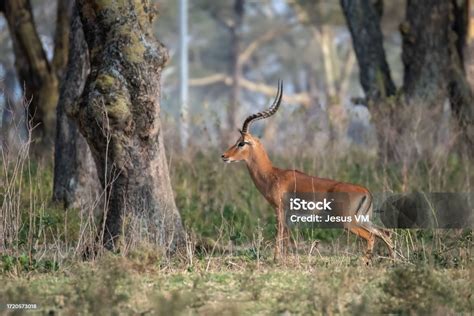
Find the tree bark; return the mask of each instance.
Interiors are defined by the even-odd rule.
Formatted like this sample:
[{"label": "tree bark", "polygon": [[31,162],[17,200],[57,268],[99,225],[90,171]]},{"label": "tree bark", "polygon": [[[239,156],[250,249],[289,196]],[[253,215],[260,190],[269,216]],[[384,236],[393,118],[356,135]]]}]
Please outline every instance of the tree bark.
[{"label": "tree bark", "polygon": [[341,4],[351,35],[354,48],[359,66],[360,76],[360,81],[366,97],[369,100],[377,100],[395,94],[396,88],[391,77],[390,70],[387,62],[383,45],[383,35],[380,27],[381,11],[381,1],[374,3],[369,0],[341,0]]},{"label": "tree bark", "polygon": [[466,19],[467,3],[462,1],[460,6],[457,1],[449,0],[432,0],[422,1],[408,0],[406,11],[406,21],[402,23],[400,28],[403,38],[403,51],[402,58],[405,70],[404,79],[404,91],[409,104],[426,104],[430,106],[440,105],[449,97],[453,113],[459,124],[464,139],[472,148],[474,144],[473,125],[474,121],[473,100],[473,94],[467,81],[463,64],[465,40],[467,32]]},{"label": "tree bark", "polygon": [[91,149],[98,171],[99,178],[105,190],[108,209],[105,220],[105,229],[102,241],[107,249],[120,249],[124,242],[128,245],[145,240],[159,246],[172,250],[184,240],[184,233],[179,213],[175,205],[166,159],[159,114],[160,108],[160,74],[168,58],[167,49],[153,37],[151,26],[152,19],[155,13],[149,1],[137,1],[129,0],[109,3],[104,1],[78,0],[78,6],[91,61],[91,71],[87,80],[80,104],[72,108],[71,112],[78,122],[81,132],[85,137]]},{"label": "tree bark", "polygon": [[466,76],[472,90],[474,90],[474,6],[468,0],[467,4],[468,22],[466,34],[467,37],[465,42],[466,46],[464,48],[464,62],[466,70]]},{"label": "tree bark", "polygon": [[55,113],[54,109],[58,99],[58,82],[53,69],[47,59],[44,51],[34,23],[31,7],[29,0],[7,0],[3,3],[3,11],[7,20],[12,40],[15,58],[15,65],[21,85],[24,89],[24,95],[29,102],[28,113],[31,126],[34,127],[33,134],[33,138],[34,142],[32,148],[33,152],[39,154],[46,150],[52,149],[55,124]]},{"label": "tree bark", "polygon": [[[392,120],[393,114],[392,107],[387,102],[386,97],[395,95],[396,91],[396,87],[392,79],[389,67],[387,62],[383,45],[383,36],[380,25],[380,22],[383,11],[383,1],[359,0],[341,0],[341,5],[351,34],[353,46],[359,67],[360,82],[365,94],[365,99],[360,102],[369,106],[376,130],[378,142],[378,156],[381,161],[388,160],[395,160],[397,157],[395,147],[398,131],[386,124]],[[377,106],[384,102],[383,106]]]},{"label": "tree bark", "polygon": [[54,40],[54,52],[53,56],[52,65],[55,71],[57,77],[60,82],[63,76],[66,71],[66,67],[68,62],[70,30],[72,12],[75,0],[58,0],[57,7],[57,17],[55,33]]},{"label": "tree bark", "polygon": [[57,120],[55,150],[54,180],[53,191],[53,201],[62,202],[65,208],[82,208],[91,207],[93,202],[99,198],[100,186],[94,161],[87,143],[73,120],[67,116],[67,110],[75,107],[82,94],[89,70],[89,58],[86,44],[79,15],[75,9],[71,25],[69,55],[69,60],[64,80],[62,81],[57,109]]},{"label": "tree bark", "polygon": [[467,45],[469,21],[470,10],[469,1],[465,0],[461,1],[451,0],[454,20],[452,24],[452,29],[456,36],[450,36],[451,41],[450,44],[450,70],[451,80],[448,87],[450,101],[452,110],[457,120],[462,136],[462,142],[465,143],[467,151],[470,155],[474,154],[474,97],[472,87],[469,82],[466,72],[465,66],[465,50],[467,50]]},{"label": "tree bark", "polygon": [[403,46],[402,59],[404,66],[404,84],[403,89],[406,96],[410,103],[417,102],[422,102],[430,105],[442,103],[447,95],[447,79],[449,76],[449,44],[449,27],[450,23],[449,18],[450,7],[449,0],[438,0],[416,1],[408,0],[406,8],[406,20],[400,25],[400,29],[403,39]]}]

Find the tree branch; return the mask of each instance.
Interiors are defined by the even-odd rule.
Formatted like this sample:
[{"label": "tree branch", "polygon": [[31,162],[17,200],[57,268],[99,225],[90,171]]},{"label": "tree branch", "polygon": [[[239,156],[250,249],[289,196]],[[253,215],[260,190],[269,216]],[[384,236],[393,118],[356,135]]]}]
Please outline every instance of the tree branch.
[{"label": "tree branch", "polygon": [[[189,80],[190,86],[203,86],[210,85],[218,83],[222,83],[230,87],[233,83],[232,77],[226,75],[221,73],[217,73],[206,77],[197,78],[193,78]],[[258,83],[248,80],[244,78],[240,78],[239,82],[239,86],[246,89],[250,91],[257,92],[269,96],[274,96],[278,90],[272,86],[267,85],[263,83]],[[283,95],[283,101],[293,104],[300,104],[306,107],[310,106],[311,99],[308,93],[298,93],[291,95]]]},{"label": "tree branch", "polygon": [[225,81],[227,77],[226,76],[225,74],[218,73],[216,74],[210,75],[205,77],[197,78],[190,78],[189,81],[189,85],[192,86],[198,86],[196,87],[210,85],[218,83]]},{"label": "tree branch", "polygon": [[271,40],[277,36],[280,35],[288,30],[288,26],[287,26],[279,28],[271,29],[266,32],[261,36],[256,39],[247,46],[241,53],[238,59],[239,66],[240,65],[242,65],[246,63],[257,49],[263,44]]}]

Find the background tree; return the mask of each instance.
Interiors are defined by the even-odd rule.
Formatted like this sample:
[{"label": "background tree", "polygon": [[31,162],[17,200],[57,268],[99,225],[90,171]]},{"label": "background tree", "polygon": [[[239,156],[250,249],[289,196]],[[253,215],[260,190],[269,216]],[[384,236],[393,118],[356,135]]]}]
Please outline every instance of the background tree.
[{"label": "background tree", "polygon": [[381,0],[375,2],[367,0],[341,0],[341,5],[343,9],[352,38],[353,45],[358,61],[360,72],[360,82],[364,90],[366,98],[370,100],[375,100],[389,96],[394,95],[396,90],[385,55],[385,51],[383,45],[383,36],[380,25],[383,4]]},{"label": "background tree", "polygon": [[40,154],[45,151],[51,152],[55,134],[55,109],[58,99],[58,77],[62,72],[67,60],[67,42],[69,25],[68,12],[68,0],[60,0],[58,5],[54,55],[52,62],[48,60],[37,32],[29,0],[2,0],[0,4],[0,9],[4,14],[8,23],[15,57],[15,66],[21,86],[24,90],[24,95],[29,103],[28,110],[28,117],[33,128],[33,153]]},{"label": "background tree", "polygon": [[[464,66],[464,54],[468,25],[468,1],[435,0],[425,1],[414,1],[408,0],[406,4],[405,20],[400,24],[400,31],[403,39],[402,58],[404,68],[403,89],[404,100],[397,101],[412,106],[421,106],[434,112],[432,119],[439,123],[442,119],[442,108],[445,101],[449,100],[452,112],[457,121],[462,135],[460,143],[468,143],[468,148],[472,148],[474,134],[473,125],[474,119],[473,96],[466,77]],[[350,30],[360,69],[360,81],[365,93],[366,98],[376,100],[379,105],[386,102],[384,97],[395,94],[395,88],[386,60],[380,23],[384,1],[340,1]],[[404,128],[399,116],[403,107],[395,108],[385,105],[385,109],[373,108],[379,133],[379,138],[382,142],[381,150],[386,152],[388,157],[394,158],[398,140]],[[394,121],[401,121],[393,128],[387,127],[387,120],[378,125],[379,114]],[[401,153],[402,157],[407,153]]]},{"label": "background tree", "polygon": [[381,22],[383,11],[383,1],[355,0],[356,1],[342,0],[340,2],[352,39],[352,45],[356,55],[359,67],[359,81],[364,91],[365,99],[361,102],[369,107],[376,128],[378,141],[378,152],[380,160],[388,159],[392,160],[397,159],[397,136],[399,132],[396,127],[394,128],[387,124],[385,118],[393,116],[392,108],[387,104],[383,104],[387,97],[393,96],[396,92],[396,88],[391,76],[390,68],[386,59],[384,47],[384,38],[381,27]]},{"label": "background tree", "polygon": [[234,129],[237,125],[236,114],[240,98],[240,79],[242,76],[242,68],[239,64],[240,62],[241,38],[243,21],[245,13],[245,0],[235,0],[233,8],[234,12],[232,21],[228,27],[230,32],[231,46],[231,54],[230,72],[232,75],[232,81],[231,92],[229,96],[229,102],[230,106],[227,112],[228,114],[228,121],[229,133],[234,131]]},{"label": "background tree", "polygon": [[450,43],[450,65],[448,90],[452,110],[458,122],[462,136],[462,140],[466,145],[467,152],[471,155],[474,154],[474,98],[472,85],[470,84],[466,68],[466,61],[473,62],[466,58],[466,50],[469,54],[468,37],[469,32],[470,22],[471,7],[469,0],[459,1],[452,0],[451,5],[454,14],[450,18],[454,17],[454,21],[451,20],[452,30],[456,35],[449,35]]},{"label": "background tree", "polygon": [[[286,16],[281,14],[274,8],[270,6],[269,10],[262,10],[261,6],[244,1],[219,2],[202,0],[194,3],[195,10],[209,17],[208,22],[217,33],[207,38],[201,38],[207,45],[194,44],[191,53],[191,73],[195,73],[190,80],[190,85],[198,95],[200,91],[205,91],[205,104],[207,99],[214,99],[220,103],[218,111],[223,114],[218,123],[224,122],[224,126],[218,126],[220,144],[226,147],[229,133],[235,133],[235,129],[238,125],[235,121],[244,113],[254,110],[263,99],[262,95],[272,99],[276,92],[275,82],[280,78],[285,79],[287,91],[283,97],[285,102],[301,105],[309,108],[311,101],[305,87],[299,87],[292,93],[288,87],[296,83],[291,76],[285,69],[289,64],[291,68],[295,64],[287,53],[292,41],[290,33],[296,32],[296,22],[285,20]],[[195,28],[195,32],[203,32],[203,29]],[[225,50],[217,48],[222,45],[226,46]],[[300,67],[310,74],[307,67]],[[271,132],[264,132],[269,136],[275,134]],[[194,23],[197,27],[202,24]],[[300,48],[292,47],[295,51]],[[217,49],[208,49],[213,46]],[[247,109],[250,105],[251,110]]]},{"label": "background tree", "polygon": [[88,0],[79,0],[78,6],[85,36],[89,51],[91,70],[85,86],[80,104],[73,106],[70,112],[78,121],[80,129],[90,146],[97,168],[100,180],[106,192],[106,202],[109,210],[106,215],[103,242],[108,249],[119,248],[119,237],[125,235],[127,242],[136,242],[145,239],[157,245],[166,247],[175,246],[183,240],[184,233],[178,211],[176,207],[170,182],[163,141],[163,135],[160,122],[160,82],[161,72],[168,58],[167,49],[151,34],[151,22],[155,14],[153,7],[148,0],[139,2],[130,0],[117,3]]},{"label": "background tree", "polygon": [[53,200],[63,203],[64,207],[87,208],[93,207],[91,202],[97,201],[100,191],[100,186],[95,165],[87,142],[80,133],[76,123],[68,116],[66,111],[75,107],[81,97],[90,68],[88,52],[82,28],[82,24],[76,9],[74,7],[74,15],[71,21],[71,30],[69,35],[69,53],[67,70],[63,77],[57,109],[57,122],[55,146],[55,155],[53,193]]},{"label": "background tree", "polygon": [[[64,83],[66,65],[68,61],[71,14],[74,1],[70,0],[58,0],[57,2],[52,53],[52,61],[47,58],[47,51],[44,47],[37,30],[29,0],[19,1],[0,1],[0,7],[7,20],[15,58],[15,66],[19,78],[20,86],[29,105],[28,110],[28,118],[31,122],[33,143],[31,147],[34,154],[38,157],[45,155],[48,160],[55,142],[55,168],[53,194],[53,200],[63,202],[67,207],[81,204],[94,199],[97,191],[95,168],[91,163],[92,159],[86,143],[66,116],[64,103],[73,102],[81,94],[83,83],[80,75],[69,74]],[[15,113],[21,106],[14,106],[14,88],[4,90],[8,94],[7,109],[4,114]],[[74,52],[77,46],[73,39],[73,61],[71,71],[81,73],[80,66],[74,63],[83,61],[79,52]],[[6,136],[15,129],[14,125],[8,123],[14,119],[8,119],[1,133]],[[61,96],[59,100],[60,105],[57,110],[58,126],[55,130],[56,106],[59,94],[59,82],[63,82]],[[15,120],[24,121],[19,114]],[[12,85],[13,80],[9,80],[7,87]],[[7,136],[3,141],[6,146]]]},{"label": "background tree", "polygon": [[464,61],[466,69],[466,76],[472,89],[474,89],[474,5],[470,5],[468,1],[468,6],[466,14],[467,16],[467,26],[465,43],[464,52]]},{"label": "background tree", "polygon": [[472,91],[467,80],[464,65],[464,51],[466,43],[469,10],[467,1],[434,0],[421,2],[408,0],[406,10],[406,20],[402,23],[400,28],[403,38],[403,53],[402,58],[404,65],[404,79],[403,90],[408,102],[413,105],[421,103],[430,106],[440,105],[448,98],[450,102],[452,112],[458,123],[462,135],[461,140],[467,143],[467,148],[474,148],[474,101]]}]

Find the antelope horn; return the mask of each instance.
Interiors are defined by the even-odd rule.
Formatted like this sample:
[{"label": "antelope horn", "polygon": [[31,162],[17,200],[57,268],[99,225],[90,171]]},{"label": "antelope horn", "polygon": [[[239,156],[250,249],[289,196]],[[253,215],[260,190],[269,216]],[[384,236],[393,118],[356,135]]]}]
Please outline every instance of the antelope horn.
[{"label": "antelope horn", "polygon": [[242,128],[241,133],[247,133],[249,127],[252,122],[263,119],[267,118],[275,114],[279,108],[282,99],[283,89],[283,84],[282,80],[278,80],[278,87],[277,94],[273,103],[268,110],[259,112],[255,114],[248,116],[245,120]]}]

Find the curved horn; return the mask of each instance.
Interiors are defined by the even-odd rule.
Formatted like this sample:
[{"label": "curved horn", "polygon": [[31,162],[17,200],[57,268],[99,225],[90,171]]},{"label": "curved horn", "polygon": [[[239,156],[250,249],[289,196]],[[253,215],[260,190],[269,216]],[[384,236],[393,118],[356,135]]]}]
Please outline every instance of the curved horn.
[{"label": "curved horn", "polygon": [[283,92],[283,84],[282,80],[278,80],[278,87],[277,94],[273,103],[268,110],[259,112],[255,114],[248,116],[245,120],[242,128],[241,133],[247,133],[249,127],[252,122],[270,117],[276,113],[281,103]]}]

